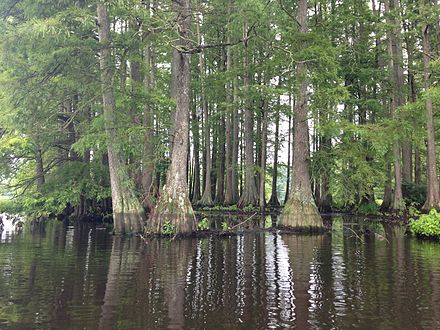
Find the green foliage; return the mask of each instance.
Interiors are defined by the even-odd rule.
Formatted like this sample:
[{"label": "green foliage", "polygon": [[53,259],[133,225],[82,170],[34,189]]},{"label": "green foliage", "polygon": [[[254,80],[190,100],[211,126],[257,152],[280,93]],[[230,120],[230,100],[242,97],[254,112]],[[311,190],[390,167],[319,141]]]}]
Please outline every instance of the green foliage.
[{"label": "green foliage", "polygon": [[221,226],[223,231],[227,231],[231,229],[231,228],[228,223],[224,221],[224,222],[221,223]]},{"label": "green foliage", "polygon": [[22,211],[22,209],[18,203],[14,200],[7,198],[0,198],[0,213],[16,214],[20,214]]},{"label": "green foliage", "polygon": [[360,214],[378,214],[379,212],[379,208],[377,204],[375,203],[363,203],[357,207],[356,211]]},{"label": "green foliage", "polygon": [[206,218],[201,219],[198,223],[197,226],[199,230],[208,230],[209,228],[209,222],[208,218],[204,217]]},{"label": "green foliage", "polygon": [[176,232],[175,231],[174,225],[169,222],[165,222],[162,227],[162,234],[171,236],[172,235]]},{"label": "green foliage", "polygon": [[418,236],[430,238],[436,238],[436,239],[440,238],[440,214],[433,208],[428,214],[424,214],[420,216],[417,220],[412,219],[410,222],[409,227],[412,233]]},{"label": "green foliage", "polygon": [[411,205],[415,207],[420,208],[422,207],[426,199],[426,185],[416,185],[415,183],[411,182],[403,182],[402,185],[402,189],[404,198],[406,205]]}]

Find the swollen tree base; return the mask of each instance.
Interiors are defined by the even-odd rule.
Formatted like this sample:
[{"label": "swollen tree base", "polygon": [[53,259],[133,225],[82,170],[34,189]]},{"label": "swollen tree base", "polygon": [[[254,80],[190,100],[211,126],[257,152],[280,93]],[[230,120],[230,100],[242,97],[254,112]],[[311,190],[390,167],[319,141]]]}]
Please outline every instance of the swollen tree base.
[{"label": "swollen tree base", "polygon": [[320,232],[324,230],[323,222],[320,214],[313,199],[307,199],[301,196],[301,194],[296,193],[292,193],[289,198],[285,206],[278,225],[279,227],[291,229],[299,231],[316,232]]},{"label": "swollen tree base", "polygon": [[146,234],[173,235],[185,235],[190,234],[196,231],[196,221],[194,212],[186,193],[183,191],[173,189],[173,184],[165,186],[157,204],[150,219],[147,223],[146,230]]}]

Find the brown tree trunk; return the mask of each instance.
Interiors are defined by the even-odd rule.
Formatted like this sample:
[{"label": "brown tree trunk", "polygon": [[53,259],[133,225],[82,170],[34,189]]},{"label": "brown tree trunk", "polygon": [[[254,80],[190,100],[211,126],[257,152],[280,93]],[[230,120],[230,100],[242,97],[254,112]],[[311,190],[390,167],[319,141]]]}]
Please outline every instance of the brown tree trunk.
[{"label": "brown tree trunk", "polygon": [[[149,100],[146,100],[143,111],[142,123],[145,131],[144,136],[143,156],[142,161],[141,183],[143,192],[143,205],[146,206],[150,211],[153,207],[154,199],[156,192],[154,185],[154,170],[155,166],[154,143],[154,111],[153,106]],[[144,85],[144,89],[148,94],[155,86],[155,72],[154,49],[150,40],[148,40],[148,36],[144,35],[147,41],[143,51],[144,53],[144,64],[145,68]],[[149,1],[147,4],[147,8],[149,8]]]},{"label": "brown tree trunk", "polygon": [[193,149],[193,154],[194,162],[193,175],[192,198],[192,203],[196,203],[201,198],[200,191],[200,154],[199,156],[200,148],[200,136],[198,122],[198,118],[195,107],[193,107],[192,114],[192,123]]},{"label": "brown tree trunk", "polygon": [[423,206],[423,210],[428,211],[433,208],[440,209],[439,181],[438,181],[436,160],[435,139],[435,133],[433,111],[433,105],[431,96],[428,93],[430,86],[430,60],[431,52],[429,31],[431,26],[427,24],[423,26],[422,34],[423,40],[423,53],[424,75],[424,85],[426,94],[426,107],[427,129],[427,192],[426,201]]},{"label": "brown tree trunk", "polygon": [[[213,205],[212,194],[212,183],[211,179],[212,165],[211,151],[210,130],[208,104],[205,93],[204,80],[205,71],[204,56],[203,50],[199,55],[200,87],[200,100],[204,118],[204,133],[205,165],[205,172],[204,187],[202,196],[200,200],[197,204],[203,206],[209,206]],[[197,27],[198,43],[201,44],[202,42],[202,38],[200,30],[200,22],[197,20],[196,29]]]},{"label": "brown tree trunk", "polygon": [[116,109],[113,88],[113,66],[111,52],[111,37],[109,20],[106,7],[103,2],[98,2],[97,6],[98,26],[99,41],[101,46],[100,59],[101,82],[102,86],[105,131],[107,138],[107,146],[111,186],[114,226],[114,233],[123,234],[129,232],[141,232],[145,218],[144,211],[132,189],[134,184],[130,179],[121,157],[118,152],[117,143],[118,139],[116,127]]},{"label": "brown tree trunk", "polygon": [[[226,187],[224,203],[226,205],[231,205],[237,202],[233,197],[234,184],[233,180],[234,164],[233,165],[234,137],[233,135],[234,131],[233,122],[234,118],[235,106],[231,104],[233,99],[232,95],[233,91],[233,86],[231,81],[226,84],[226,97],[227,109],[225,117],[226,140],[225,160],[226,174]],[[230,72],[232,65],[232,54],[231,47],[228,47],[226,51],[226,71]],[[230,38],[229,33],[226,42],[230,44]]]},{"label": "brown tree trunk", "polygon": [[239,198],[239,184],[238,169],[239,149],[240,143],[239,136],[240,128],[239,124],[241,116],[238,109],[237,104],[238,84],[237,80],[234,80],[233,87],[233,101],[232,124],[233,133],[232,148],[232,196],[231,203],[237,203]]},{"label": "brown tree trunk", "polygon": [[[244,89],[246,98],[245,103],[244,133],[245,137],[245,177],[244,188],[238,204],[240,208],[247,206],[256,206],[258,203],[258,194],[255,181],[254,160],[253,131],[253,112],[250,105],[249,96],[250,81],[249,72],[249,57],[248,42],[245,35],[244,48],[244,68],[245,72],[243,77]],[[244,33],[247,34],[247,23],[244,26]]]},{"label": "brown tree trunk", "polygon": [[267,137],[268,115],[269,106],[268,105],[268,100],[264,100],[264,104],[262,109],[263,113],[262,123],[261,144],[261,161],[259,185],[259,204],[261,211],[265,212],[264,211],[266,204],[265,181],[266,173],[266,169]]},{"label": "brown tree trunk", "polygon": [[[288,200],[290,191],[291,168],[291,164],[292,154],[291,156],[292,151],[292,147],[293,145],[291,140],[292,136],[292,119],[292,115],[289,114],[288,123],[288,145],[287,147],[288,151],[287,170],[286,189],[284,201],[284,204],[286,204]],[[289,103],[291,107],[293,112],[294,103],[294,99],[293,101],[290,95],[289,97]]]},{"label": "brown tree trunk", "polygon": [[[314,201],[311,187],[309,171],[309,143],[307,95],[307,69],[306,64],[302,61],[298,61],[296,68],[296,78],[299,82],[299,86],[295,111],[294,140],[294,153],[291,190],[289,199],[286,204],[279,225],[299,229],[319,230],[323,228],[323,223],[321,217]],[[300,32],[305,35],[308,33],[307,18],[307,0],[299,0],[298,5],[297,21],[299,25]]]},{"label": "brown tree trunk", "polygon": [[[167,180],[152,217],[147,226],[147,231],[151,233],[163,233],[165,223],[172,227],[174,234],[183,234],[190,233],[196,230],[196,225],[194,213],[191,204],[189,200],[186,173],[186,166],[181,166],[187,162],[189,123],[191,78],[190,73],[190,54],[178,50],[173,48],[174,56],[177,60],[175,70],[174,81],[176,100],[176,108],[174,122],[174,135],[173,150],[170,165],[167,176]],[[173,8],[176,14],[179,37],[179,48],[190,48],[191,24],[191,0],[173,0]]]},{"label": "brown tree trunk", "polygon": [[216,188],[215,203],[221,206],[224,202],[225,198],[224,188],[225,184],[225,142],[226,138],[223,132],[225,132],[225,118],[222,114],[221,116],[218,128],[218,139],[217,143],[218,147],[217,156],[217,173]]},{"label": "brown tree trunk", "polygon": [[[392,83],[391,118],[394,118],[396,114],[396,109],[400,106],[404,104],[403,73],[403,60],[400,36],[400,19],[397,23],[394,18],[388,18],[387,21],[393,28],[388,33],[388,42],[389,64],[390,69],[392,72],[390,79]],[[394,161],[394,193],[392,207],[393,211],[399,211],[405,208],[402,191],[401,148],[398,141],[397,141],[392,144],[392,149]],[[385,10],[387,14],[393,9],[397,10],[399,7],[395,7],[397,0],[385,0]]]},{"label": "brown tree trunk", "polygon": [[[278,197],[277,187],[278,175],[278,164],[279,142],[279,132],[280,116],[279,109],[277,109],[275,115],[275,121],[274,154],[274,160],[272,174],[272,190],[270,199],[269,204],[271,208],[278,208],[280,205]],[[289,118],[289,139],[288,137],[289,143],[288,158],[290,158],[290,115]],[[288,167],[290,164],[290,160],[288,160]],[[278,100],[278,106],[281,104]]]}]

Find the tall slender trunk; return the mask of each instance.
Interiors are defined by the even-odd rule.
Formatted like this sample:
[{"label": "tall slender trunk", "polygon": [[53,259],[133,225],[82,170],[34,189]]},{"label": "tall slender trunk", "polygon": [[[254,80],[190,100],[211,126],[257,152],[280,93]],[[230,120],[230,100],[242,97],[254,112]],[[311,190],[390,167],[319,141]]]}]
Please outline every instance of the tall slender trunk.
[{"label": "tall slender trunk", "polygon": [[268,116],[268,112],[269,108],[267,99],[265,99],[264,104],[262,109],[263,113],[262,123],[261,144],[260,178],[259,181],[259,204],[261,211],[264,211],[266,204],[265,181],[266,174],[266,170],[267,136]]},{"label": "tall slender trunk", "polygon": [[233,83],[233,101],[232,124],[233,135],[232,144],[232,197],[231,202],[234,203],[238,202],[239,196],[239,187],[238,166],[240,139],[239,141],[240,124],[239,126],[241,115],[239,112],[237,104],[238,95],[238,83],[236,78]]},{"label": "tall slender trunk", "polygon": [[[243,63],[245,72],[243,78],[245,97],[246,98],[244,110],[245,114],[244,123],[245,147],[245,177],[244,188],[238,204],[240,208],[247,206],[256,206],[258,203],[258,194],[255,179],[253,133],[253,112],[251,108],[249,92],[250,85],[249,68],[249,56],[248,41],[245,34],[244,48],[244,54]],[[247,23],[244,26],[244,33],[247,34]]]},{"label": "tall slender trunk", "polygon": [[[211,150],[210,131],[209,112],[207,99],[205,93],[205,87],[204,85],[205,81],[204,77],[205,73],[204,52],[202,50],[199,54],[199,68],[200,74],[199,78],[200,82],[200,100],[204,118],[204,136],[205,162],[205,172],[204,187],[202,196],[198,204],[204,206],[209,206],[213,205],[212,194],[212,183],[211,179],[212,165]],[[202,42],[202,38],[200,28],[200,22],[201,21],[197,20],[196,28],[197,28],[198,43],[201,44]]]},{"label": "tall slender trunk", "polygon": [[[269,204],[271,208],[278,208],[280,205],[278,197],[277,187],[278,175],[278,164],[279,142],[279,135],[280,117],[279,108],[277,108],[275,114],[275,120],[274,153],[274,160],[272,174],[272,190],[270,199]],[[290,145],[290,115],[289,118],[289,136],[288,140]],[[288,159],[290,156],[290,146],[289,145],[288,155]],[[288,166],[290,166],[290,160],[288,160]],[[278,107],[280,103],[278,100]]]},{"label": "tall slender trunk", "polygon": [[[234,143],[234,135],[233,137],[234,129],[234,119],[235,105],[232,104],[233,85],[231,81],[226,82],[226,96],[227,110],[225,116],[226,144],[225,156],[226,178],[226,186],[224,204],[229,205],[235,204],[236,202],[233,197],[234,184],[233,180],[234,166],[233,161]],[[231,47],[228,47],[226,51],[226,73],[230,72],[232,67],[232,52]],[[230,32],[228,34],[226,42],[230,44]]]},{"label": "tall slender trunk", "polygon": [[[174,48],[173,50],[176,61],[174,80],[176,103],[176,108],[174,120],[174,132],[173,149],[170,166],[167,175],[167,181],[151,219],[148,224],[147,232],[163,233],[165,224],[171,226],[175,234],[181,234],[190,233],[196,230],[196,225],[194,213],[188,195],[188,188],[186,174],[186,166],[181,166],[187,162],[190,105],[191,72],[190,61],[190,54],[184,52]],[[190,42],[191,32],[191,0],[173,0],[173,10],[175,11],[179,37],[178,45],[180,49],[189,49],[191,46]]]},{"label": "tall slender trunk", "polygon": [[439,183],[437,173],[435,142],[435,133],[433,111],[433,105],[431,96],[429,95],[430,81],[430,59],[431,55],[430,38],[430,31],[431,27],[429,24],[425,24],[422,31],[423,43],[424,85],[426,94],[426,107],[427,129],[427,192],[426,201],[422,208],[427,211],[433,208],[440,209]]},{"label": "tall slender trunk", "polygon": [[[294,153],[291,190],[289,199],[286,204],[280,221],[280,225],[294,228],[300,228],[312,230],[319,230],[323,228],[323,223],[321,217],[314,201],[311,187],[309,169],[309,157],[310,159],[308,122],[307,69],[306,64],[302,61],[298,61],[296,68],[296,77],[299,86],[295,109],[294,142]],[[307,0],[299,0],[298,5],[297,21],[300,31],[304,36],[308,33],[307,18]],[[304,41],[301,47],[307,47]]]},{"label": "tall slender trunk", "polygon": [[[291,114],[289,114],[288,123],[288,145],[287,147],[288,151],[287,170],[286,189],[284,201],[284,204],[286,204],[288,200],[290,191],[291,168],[292,150],[293,145],[292,142],[292,119],[294,123],[294,120]],[[294,110],[294,100],[290,94],[289,96],[289,104],[293,114]]]},{"label": "tall slender trunk", "polygon": [[223,132],[225,131],[225,115],[220,115],[218,130],[218,139],[217,143],[218,147],[217,156],[217,164],[216,169],[217,175],[216,186],[215,203],[221,205],[224,203],[225,195],[224,189],[225,187],[225,153],[226,151],[225,146],[225,142],[226,138]]},{"label": "tall slender trunk", "polygon": [[98,26],[99,41],[101,46],[100,57],[100,64],[102,91],[103,96],[104,122],[106,135],[111,187],[114,225],[114,232],[122,234],[129,232],[141,232],[145,218],[144,211],[137,198],[133,190],[134,183],[130,180],[122,159],[118,151],[117,143],[118,139],[117,133],[116,110],[113,87],[113,66],[111,52],[111,39],[109,19],[106,7],[103,2],[98,2],[97,6]]},{"label": "tall slender trunk", "polygon": [[[403,60],[400,36],[400,18],[398,22],[393,18],[388,18],[387,21],[392,27],[388,32],[388,41],[389,67],[392,73],[390,79],[392,87],[391,114],[392,119],[396,116],[396,109],[400,106],[404,104],[403,75]],[[401,147],[399,141],[395,141],[392,146],[392,149],[394,161],[394,192],[392,208],[395,212],[405,208],[402,191],[402,176],[401,153]],[[385,10],[388,14],[392,10],[399,10],[395,5],[396,0],[385,0]]]},{"label": "tall slender trunk", "polygon": [[195,203],[201,198],[200,192],[200,154],[199,156],[200,150],[200,137],[198,120],[199,118],[196,112],[195,106],[192,109],[192,125],[193,147],[193,153],[194,163],[193,174],[192,197],[192,202]]}]

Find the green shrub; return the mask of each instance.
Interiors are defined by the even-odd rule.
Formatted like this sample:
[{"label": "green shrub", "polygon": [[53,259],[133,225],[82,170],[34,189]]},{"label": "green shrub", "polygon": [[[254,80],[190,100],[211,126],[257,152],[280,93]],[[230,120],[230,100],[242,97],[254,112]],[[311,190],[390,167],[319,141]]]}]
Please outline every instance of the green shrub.
[{"label": "green shrub", "polygon": [[357,209],[357,213],[362,214],[378,214],[379,212],[379,206],[374,202],[370,202],[372,203],[366,203],[359,205]]},{"label": "green shrub", "polygon": [[173,224],[172,224],[169,222],[165,222],[163,225],[162,230],[162,234],[167,235],[173,235],[174,233],[174,228]]},{"label": "green shrub", "polygon": [[434,209],[427,214],[422,214],[417,220],[411,219],[409,226],[412,233],[418,236],[426,237],[431,238],[440,238],[440,214]]},{"label": "green shrub", "polygon": [[15,200],[4,198],[0,198],[0,213],[16,214],[20,214],[22,211],[21,207],[20,206]]},{"label": "green shrub", "polygon": [[421,208],[424,203],[426,199],[426,186],[424,185],[416,185],[415,183],[411,182],[406,182],[406,181],[402,183],[402,191],[404,198],[405,203],[408,207],[408,205],[412,205],[417,208]]},{"label": "green shrub", "polygon": [[197,225],[199,230],[208,230],[209,228],[209,221],[206,217],[204,218],[203,219],[199,221]]}]

